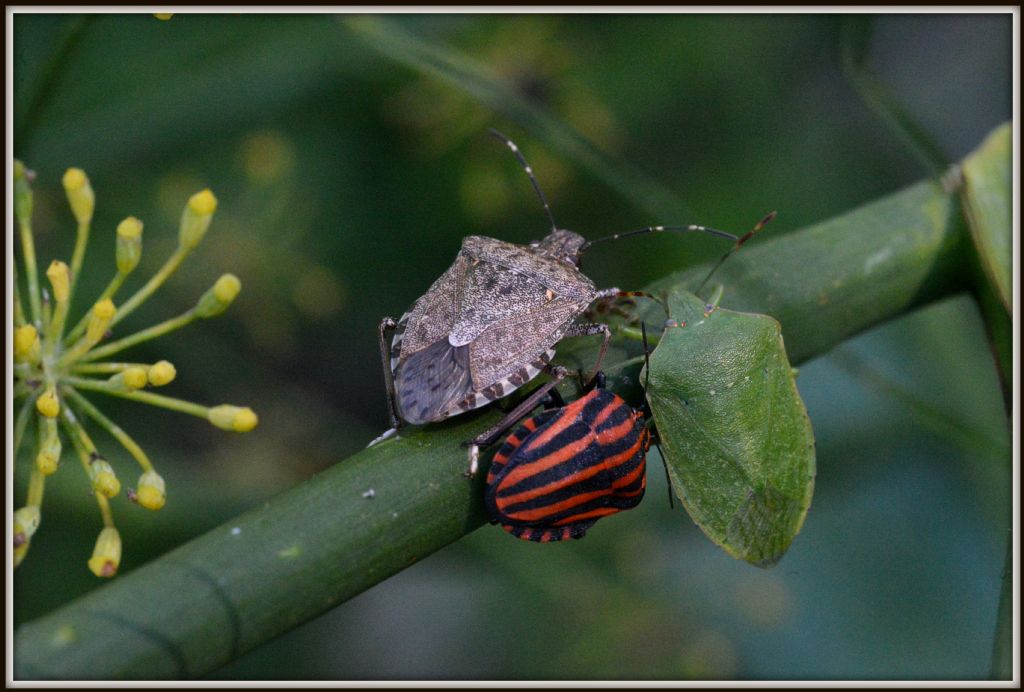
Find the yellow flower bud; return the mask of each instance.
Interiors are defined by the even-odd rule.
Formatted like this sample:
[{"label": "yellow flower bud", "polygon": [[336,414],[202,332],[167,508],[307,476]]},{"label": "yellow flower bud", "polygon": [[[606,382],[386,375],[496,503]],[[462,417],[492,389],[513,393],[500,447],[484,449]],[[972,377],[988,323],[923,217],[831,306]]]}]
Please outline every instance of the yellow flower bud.
[{"label": "yellow flower bud", "polygon": [[54,474],[58,468],[62,447],[58,437],[50,438],[48,445],[46,443],[36,456],[36,465],[38,470],[44,475],[48,476]]},{"label": "yellow flower bud", "polygon": [[13,542],[15,548],[27,543],[32,537],[38,528],[41,520],[40,509],[36,506],[28,506],[17,509],[14,515]]},{"label": "yellow flower bud", "polygon": [[34,173],[26,168],[21,161],[15,159],[14,168],[14,205],[15,213],[18,219],[23,222],[27,222],[31,219],[33,207],[33,196],[30,184],[31,179],[34,177]]},{"label": "yellow flower bud", "polygon": [[258,415],[250,407],[239,407],[225,404],[209,408],[208,419],[215,426],[225,430],[240,432],[248,432],[258,425]]},{"label": "yellow flower bud", "polygon": [[113,498],[120,492],[121,485],[109,463],[102,459],[94,459],[90,465],[90,470],[91,484],[94,491],[98,494],[108,498]]},{"label": "yellow flower bud", "polygon": [[207,189],[193,195],[188,202],[182,216],[179,233],[179,245],[187,249],[191,249],[198,245],[207,231],[217,206],[217,199],[210,190]]},{"label": "yellow flower bud", "polygon": [[47,270],[46,274],[53,288],[53,294],[55,299],[58,303],[62,303],[68,300],[70,292],[70,272],[67,264],[59,260],[53,260]]},{"label": "yellow flower bud", "polygon": [[104,336],[116,312],[116,308],[113,302],[109,298],[98,302],[93,306],[88,323],[86,334],[86,340],[91,344],[98,343]]},{"label": "yellow flower bud", "polygon": [[120,222],[117,228],[116,251],[116,263],[119,274],[127,274],[134,270],[141,258],[143,222],[134,217],[129,217]]},{"label": "yellow flower bud", "polygon": [[24,325],[15,329],[14,334],[14,358],[16,362],[22,362],[35,363],[39,361],[41,348],[39,336],[35,327],[31,325]]},{"label": "yellow flower bud", "polygon": [[214,317],[222,313],[228,308],[240,291],[241,287],[239,279],[234,274],[224,274],[215,282],[214,286],[203,294],[197,304],[196,309],[197,316],[204,318]]},{"label": "yellow flower bud", "polygon": [[154,471],[149,471],[141,475],[138,484],[135,500],[139,505],[151,510],[159,510],[164,506],[166,499],[165,483],[163,478]]},{"label": "yellow flower bud", "polygon": [[69,168],[65,173],[62,180],[71,209],[77,221],[81,224],[88,223],[92,218],[94,207],[94,194],[85,172],[78,168]]},{"label": "yellow flower bud", "polygon": [[142,367],[130,367],[125,369],[122,373],[124,377],[125,384],[132,389],[139,389],[146,386],[148,379],[148,373],[146,368]]},{"label": "yellow flower bud", "polygon": [[160,360],[149,368],[148,375],[149,383],[153,386],[163,386],[174,380],[176,376],[176,370],[173,364],[166,360]]},{"label": "yellow flower bud", "polygon": [[118,237],[125,240],[141,239],[143,228],[143,223],[135,217],[129,216],[122,220],[117,227],[116,232]]},{"label": "yellow flower bud", "polygon": [[36,401],[36,406],[39,413],[49,418],[54,418],[60,413],[60,405],[55,388],[51,385]]},{"label": "yellow flower bud", "polygon": [[148,382],[148,373],[146,367],[136,366],[126,368],[109,378],[107,382],[112,388],[125,391],[130,391],[140,389],[146,386]]},{"label": "yellow flower bud", "polygon": [[212,215],[215,211],[217,207],[217,200],[213,193],[208,189],[204,189],[190,197],[188,204],[191,211],[198,215]]},{"label": "yellow flower bud", "polygon": [[122,548],[120,535],[116,528],[106,527],[99,534],[92,556],[88,562],[89,569],[98,577],[111,577],[115,575],[119,566],[121,559]]},{"label": "yellow flower bud", "polygon": [[214,294],[218,300],[229,303],[233,301],[240,291],[241,287],[239,279],[234,274],[224,274],[218,279],[213,288]]}]

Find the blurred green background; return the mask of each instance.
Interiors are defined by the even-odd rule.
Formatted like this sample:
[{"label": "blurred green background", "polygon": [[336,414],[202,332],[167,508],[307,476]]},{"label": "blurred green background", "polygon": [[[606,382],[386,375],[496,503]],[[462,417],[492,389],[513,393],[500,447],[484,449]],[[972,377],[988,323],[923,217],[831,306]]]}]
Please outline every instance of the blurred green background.
[{"label": "blurred green background", "polygon": [[[112,505],[125,541],[123,573],[362,448],[387,425],[375,330],[382,315],[398,316],[447,267],[468,233],[526,242],[544,235],[546,219],[515,159],[486,133],[493,125],[517,141],[536,171],[560,224],[592,238],[653,223],[701,223],[741,232],[772,208],[780,212],[767,234],[783,234],[902,188],[926,176],[915,158],[861,101],[839,67],[842,16],[834,15],[446,15],[381,17],[375,33],[330,15],[75,15],[18,13],[14,18],[14,150],[35,172],[37,253],[42,265],[71,253],[74,229],[59,180],[68,165],[85,168],[98,195],[81,296],[98,295],[113,272],[114,227],[130,213],[146,223],[144,257],[129,290],[155,270],[174,247],[178,218],[189,195],[209,185],[221,202],[208,237],[163,290],[124,323],[122,334],[184,311],[225,270],[240,276],[244,290],[227,314],[125,353],[134,361],[170,359],[180,373],[167,394],[205,402],[251,405],[262,418],[257,431],[236,437],[187,416],[90,396],[144,445],[168,483],[168,506],[155,515],[117,498]],[[983,678],[989,674],[1000,579],[1010,526],[1010,443],[997,380],[975,304],[961,296],[891,322],[802,367],[798,382],[816,431],[818,455],[817,493],[804,528],[779,566],[766,572],[726,556],[704,537],[680,507],[670,512],[657,453],[652,450],[649,497],[638,509],[603,521],[582,541],[549,546],[522,543],[489,526],[219,671],[218,678],[479,679]],[[962,158],[1011,113],[1011,15],[949,15],[872,17],[866,63],[953,161]],[[101,522],[75,463],[48,482],[42,526],[15,577],[15,624],[32,619],[100,585],[85,567]],[[674,196],[677,218],[656,218],[591,167],[562,154],[556,139],[475,101],[465,85],[439,80],[428,63],[403,65],[384,54],[410,37],[473,62],[512,86],[517,99],[585,137],[620,170],[632,170]],[[599,285],[632,288],[724,250],[714,238],[653,236],[593,250],[584,267]],[[134,477],[131,461],[114,441],[96,432],[99,447],[125,477]],[[18,472],[15,498],[23,498],[26,473]]]}]

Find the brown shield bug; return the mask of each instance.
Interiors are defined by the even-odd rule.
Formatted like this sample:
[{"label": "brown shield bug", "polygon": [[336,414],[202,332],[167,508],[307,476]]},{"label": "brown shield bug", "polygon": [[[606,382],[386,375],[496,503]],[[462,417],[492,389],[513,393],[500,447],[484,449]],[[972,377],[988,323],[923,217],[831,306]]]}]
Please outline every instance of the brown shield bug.
[{"label": "brown shield bug", "polygon": [[[742,237],[703,226],[652,226],[588,242],[577,233],[557,227],[547,201],[528,163],[512,140],[491,130],[514,154],[531,181],[552,225],[548,236],[524,246],[482,236],[467,236],[451,267],[397,320],[385,316],[378,329],[390,417],[395,430],[404,422],[415,425],[435,422],[479,407],[506,396],[545,371],[559,379],[568,374],[564,369],[550,366],[558,342],[566,337],[602,334],[604,338],[593,371],[598,370],[612,333],[606,324],[576,322],[593,302],[606,298],[648,294],[600,288],[578,269],[582,254],[595,243],[641,234],[668,231],[698,231],[729,239],[737,249],[752,233]],[[470,474],[475,473],[478,445],[493,438],[498,425],[475,439],[470,446]]]}]

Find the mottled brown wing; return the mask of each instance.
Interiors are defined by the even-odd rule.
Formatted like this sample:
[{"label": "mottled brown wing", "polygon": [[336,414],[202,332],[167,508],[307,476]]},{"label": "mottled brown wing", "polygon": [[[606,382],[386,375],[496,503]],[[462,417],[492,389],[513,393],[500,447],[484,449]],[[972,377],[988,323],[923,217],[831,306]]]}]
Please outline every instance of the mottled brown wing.
[{"label": "mottled brown wing", "polygon": [[454,405],[463,400],[473,392],[469,364],[469,348],[465,346],[453,347],[445,336],[427,347],[402,360],[397,369],[394,380],[396,403],[400,417],[408,423],[417,425],[441,420],[448,416]]},{"label": "mottled brown wing", "polygon": [[554,346],[576,317],[585,310],[589,302],[556,297],[549,302],[524,314],[514,315],[490,326],[479,335],[470,346],[470,369],[474,391],[479,391],[505,378],[525,365],[534,361]]},{"label": "mottled brown wing", "polygon": [[455,322],[464,291],[466,275],[473,260],[465,253],[460,251],[452,265],[432,285],[425,294],[418,299],[408,314],[402,342],[400,359],[403,360],[428,347],[441,339],[447,339]]}]

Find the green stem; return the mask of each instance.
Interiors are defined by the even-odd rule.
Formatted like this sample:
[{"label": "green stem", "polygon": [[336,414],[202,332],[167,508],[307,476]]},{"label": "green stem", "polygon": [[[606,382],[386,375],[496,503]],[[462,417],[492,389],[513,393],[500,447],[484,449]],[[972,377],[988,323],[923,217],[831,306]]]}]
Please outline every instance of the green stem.
[{"label": "green stem", "polygon": [[17,272],[17,265],[12,263],[13,300],[14,322],[15,327],[20,327],[26,324],[26,321]]},{"label": "green stem", "polygon": [[13,440],[12,459],[16,459],[24,433],[32,414],[35,409],[35,402],[38,395],[38,391],[34,394],[30,394],[19,410],[13,428]]},{"label": "green stem", "polygon": [[153,467],[148,457],[138,444],[116,424],[103,414],[90,402],[71,387],[66,386],[61,389],[65,397],[77,406],[112,436],[133,456],[145,472],[153,471]]},{"label": "green stem", "polygon": [[115,525],[110,507],[109,501],[106,497],[99,493],[95,493],[94,495],[101,514],[104,528],[114,528]]},{"label": "green stem", "polygon": [[62,410],[62,422],[69,437],[76,447],[81,447],[86,453],[86,466],[92,460],[87,457],[93,453],[97,453],[97,449],[91,438],[78,419],[73,412],[65,406]]},{"label": "green stem", "polygon": [[42,321],[42,312],[36,259],[32,229],[30,221],[19,219],[19,227],[22,246],[22,252],[26,275],[32,321],[37,327],[41,327]]},{"label": "green stem", "polygon": [[96,380],[71,376],[66,376],[62,381],[78,389],[85,389],[156,406],[206,419],[209,413],[209,407],[184,400],[144,391],[116,389],[109,386],[105,380]]},{"label": "green stem", "polygon": [[40,507],[44,498],[45,482],[46,476],[33,466],[30,477],[26,501],[26,506],[31,506]]},{"label": "green stem", "polygon": [[79,363],[72,365],[71,371],[80,374],[115,374],[131,367],[140,367],[148,369],[152,365],[143,363],[121,362],[106,362],[102,363]]},{"label": "green stem", "polygon": [[[486,523],[483,493],[486,465],[472,481],[463,477],[467,455],[462,445],[501,416],[493,407],[421,429],[403,429],[399,436],[370,447],[262,505],[68,605],[23,626],[15,633],[15,673],[38,678],[168,679],[201,676],[366,589]],[[965,234],[948,196],[932,183],[922,183],[817,226],[750,245],[722,268],[726,306],[773,314],[782,322],[787,349],[795,363],[824,353],[852,335],[964,288],[960,256]],[[596,339],[569,339],[560,347],[559,362],[567,366],[592,363]],[[708,265],[662,279],[647,290],[695,286],[708,271]],[[609,367],[642,354],[636,341],[617,338],[608,350]],[[90,634],[69,643],[54,636],[69,629]],[[622,391],[619,376],[608,384]],[[134,635],[141,630],[153,634],[145,639]]]},{"label": "green stem", "polygon": [[82,361],[91,361],[108,356],[141,343],[160,337],[174,330],[186,326],[197,318],[196,309],[193,308],[175,317],[90,351],[83,356]]},{"label": "green stem", "polygon": [[48,356],[52,354],[57,345],[60,341],[69,307],[70,300],[57,303],[50,322],[46,327],[43,345],[43,353]]},{"label": "green stem", "polygon": [[[97,454],[96,448],[91,439],[73,413],[66,411],[62,417],[62,422],[75,449],[87,477],[91,484],[92,476],[91,464],[94,454]],[[100,493],[93,492],[105,527],[113,527],[114,523],[108,499]]]},{"label": "green stem", "polygon": [[915,118],[902,106],[891,92],[866,66],[867,45],[870,38],[872,18],[868,15],[844,17],[841,32],[841,64],[846,75],[862,99],[882,122],[889,127],[932,176],[940,176],[945,170],[950,162],[937,144],[917,122]]},{"label": "green stem", "polygon": [[111,328],[130,314],[137,308],[163,284],[177,269],[188,254],[190,250],[178,246],[169,258],[150,280],[122,305],[118,309],[111,323]]},{"label": "green stem", "polygon": [[39,122],[38,114],[40,109],[57,85],[62,75],[68,58],[73,52],[88,22],[96,15],[84,14],[69,16],[63,23],[60,35],[50,44],[51,50],[43,66],[38,72],[40,76],[28,95],[19,102],[28,104],[20,109],[16,108],[16,124],[14,130],[20,137],[23,145],[30,141],[33,130]]},{"label": "green stem", "polygon": [[70,304],[73,299],[75,294],[75,290],[84,260],[85,253],[90,230],[91,221],[87,221],[78,223],[76,241],[72,256],[70,268],[70,282],[68,302]]},{"label": "green stem", "polygon": [[[108,298],[112,298],[128,276],[118,271],[101,294],[94,303]],[[87,310],[85,314],[68,334],[64,341],[65,345],[72,344],[83,334],[87,327],[91,312]]]}]

